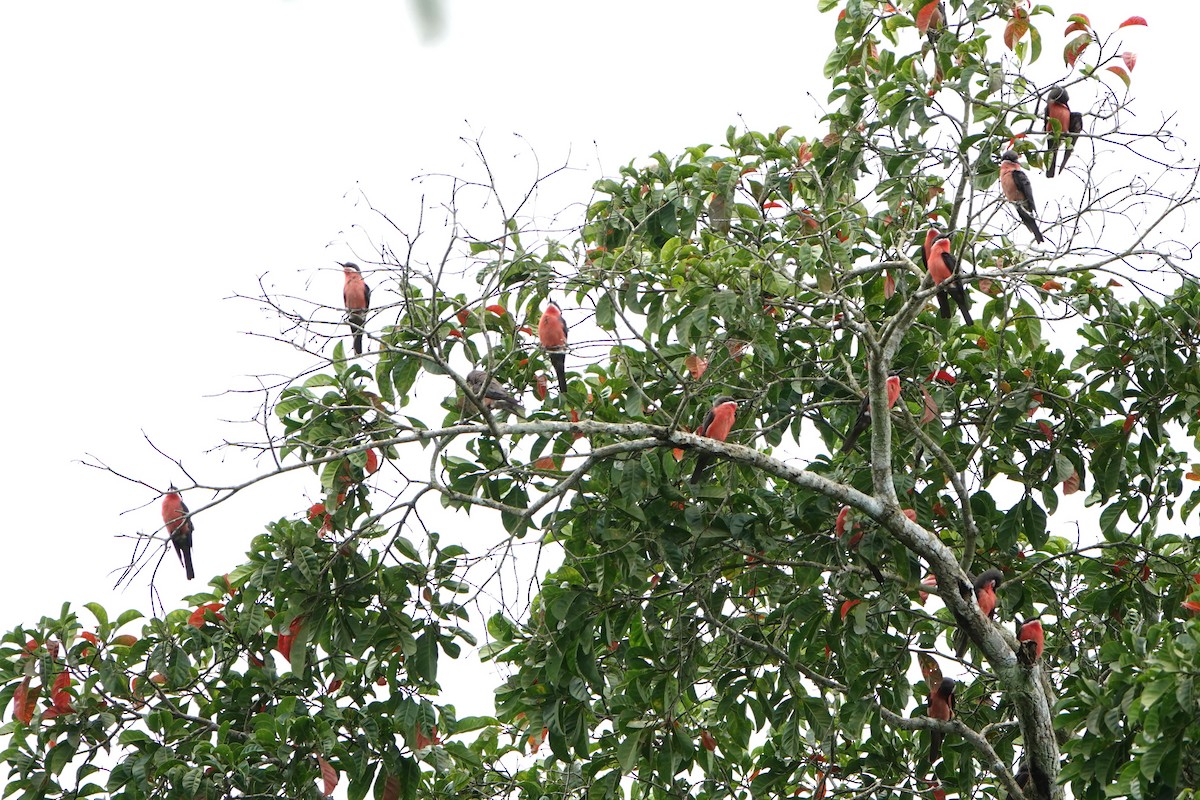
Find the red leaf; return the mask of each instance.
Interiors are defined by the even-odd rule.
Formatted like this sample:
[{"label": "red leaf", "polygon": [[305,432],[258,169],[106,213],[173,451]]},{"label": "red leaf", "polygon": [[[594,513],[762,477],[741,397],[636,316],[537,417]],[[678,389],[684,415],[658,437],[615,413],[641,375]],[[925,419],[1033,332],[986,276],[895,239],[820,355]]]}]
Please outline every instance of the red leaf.
[{"label": "red leaf", "polygon": [[717,743],[715,739],[708,730],[702,730],[700,736],[700,743],[703,748],[710,752],[714,752],[717,746]]},{"label": "red leaf", "polygon": [[850,510],[847,506],[843,506],[838,513],[835,523],[835,532],[838,537],[844,536],[846,528],[846,523]]},{"label": "red leaf", "polygon": [[1137,62],[1137,55],[1131,52],[1123,52],[1121,57],[1127,68],[1131,72],[1134,68]]},{"label": "red leaf", "polygon": [[763,204],[763,209],[780,208],[784,208],[783,204],[776,201],[768,201]]},{"label": "red leaf", "polygon": [[548,382],[545,374],[539,373],[536,378],[535,393],[540,400],[545,400],[548,393]]},{"label": "red leaf", "polygon": [[534,465],[536,469],[547,470],[553,471],[558,469],[557,463],[553,457],[545,456],[537,460]]},{"label": "red leaf", "polygon": [[1124,285],[1118,281],[1114,279],[1110,279],[1107,285],[1109,287],[1121,287]]},{"label": "red leaf", "polygon": [[502,305],[494,304],[486,306],[486,310],[498,316],[504,316],[507,312],[505,308]]},{"label": "red leaf", "polygon": [[26,725],[30,724],[35,708],[38,689],[30,690],[30,676],[26,675],[16,690],[13,697],[14,717]]},{"label": "red leaf", "polygon": [[82,638],[95,645],[99,643],[98,637],[96,634],[89,631],[85,631],[80,634],[81,638]]},{"label": "red leaf", "polygon": [[1029,31],[1029,23],[1022,10],[1018,9],[1014,16],[1007,24],[1003,36],[1004,42],[1007,48],[1013,51],[1016,43]]},{"label": "red leaf", "polygon": [[939,380],[953,386],[956,382],[956,379],[952,373],[944,369],[939,369],[932,373],[931,373],[927,380],[931,382],[935,380]]},{"label": "red leaf", "polygon": [[889,272],[885,272],[884,287],[884,291],[885,299],[890,299],[894,296],[896,288],[896,283],[894,278]]},{"label": "red leaf", "polygon": [[399,778],[393,775],[389,775],[385,780],[384,789],[381,800],[398,800],[401,789],[401,784]]},{"label": "red leaf", "polygon": [[365,468],[368,475],[373,474],[378,471],[380,465],[379,461],[379,457],[375,450],[367,450],[366,464]]},{"label": "red leaf", "polygon": [[323,785],[322,788],[322,794],[327,797],[332,794],[338,783],[338,772],[322,757],[318,754],[317,758]]},{"label": "red leaf", "polygon": [[69,713],[74,711],[71,702],[71,697],[70,693],[66,691],[69,687],[71,682],[70,675],[64,671],[57,675],[52,686],[51,695],[52,702],[56,710],[60,713]]},{"label": "red leaf", "polygon": [[1131,413],[1126,416],[1122,428],[1122,434],[1128,434],[1136,420],[1138,419],[1139,415],[1135,413]]},{"label": "red leaf", "polygon": [[1190,600],[1182,603],[1181,604],[1182,607],[1187,609],[1193,613],[1193,614],[1200,613],[1200,602]]},{"label": "red leaf", "polygon": [[329,683],[326,689],[326,694],[332,694],[336,692],[343,685],[343,681],[337,678],[333,678]]},{"label": "red leaf", "polygon": [[706,371],[709,361],[695,354],[689,354],[685,359],[685,365],[694,380],[699,380]]},{"label": "red leaf", "polygon": [[1063,494],[1068,495],[1076,493],[1079,489],[1080,485],[1080,480],[1077,471],[1073,471],[1069,477],[1063,481]]},{"label": "red leaf", "polygon": [[1123,82],[1128,89],[1131,83],[1130,78],[1125,69],[1119,66],[1111,66],[1106,68],[1106,70],[1118,76]]},{"label": "red leaf", "polygon": [[981,350],[985,351],[989,349],[990,345],[987,340],[986,336],[982,335],[976,339],[976,346]]},{"label": "red leaf", "polygon": [[860,599],[846,600],[842,605],[840,611],[841,620],[844,621],[848,613],[857,605],[862,602]]},{"label": "red leaf", "polygon": [[[922,579],[921,584],[927,586],[932,587],[936,586],[937,580],[935,575],[931,574]],[[922,606],[926,602],[930,593],[923,590],[919,590],[918,595]]]},{"label": "red leaf", "polygon": [[[935,15],[940,18],[939,10],[939,4],[942,0],[933,0],[924,5],[917,14],[915,21],[918,32],[924,37],[934,19]],[[940,19],[936,24],[940,24]]]},{"label": "red leaf", "polygon": [[919,422],[923,425],[928,423],[938,418],[939,413],[939,409],[932,397],[926,388],[922,384],[921,388],[924,404],[924,409],[923,414]]},{"label": "red leaf", "polygon": [[1048,441],[1053,441],[1054,437],[1054,431],[1052,426],[1047,422],[1043,420],[1038,420],[1037,426]]},{"label": "red leaf", "polygon": [[1185,479],[1200,482],[1200,473],[1190,471],[1184,474]]},{"label": "red leaf", "polygon": [[217,612],[224,607],[224,603],[214,603],[201,604],[196,610],[192,612],[188,619],[188,624],[198,628],[203,627],[206,623],[206,615],[210,610],[218,621],[224,621],[224,616]]},{"label": "red leaf", "polygon": [[1044,282],[1041,286],[1042,289],[1046,291],[1057,290],[1062,290],[1063,286],[1061,283],[1052,279]]},{"label": "red leaf", "polygon": [[1120,24],[1119,28],[1130,26],[1148,26],[1147,20],[1140,16],[1131,16]]},{"label": "red leaf", "polygon": [[941,684],[943,677],[939,664],[932,656],[926,653],[918,653],[918,660],[922,675],[927,685],[932,688]]},{"label": "red leaf", "polygon": [[1071,41],[1064,47],[1064,62],[1069,66],[1074,66],[1077,59],[1091,43],[1091,38],[1089,34],[1082,34]]},{"label": "red leaf", "polygon": [[1089,30],[1088,26],[1081,23],[1075,22],[1068,26],[1065,30],[1063,35],[1066,36],[1074,32],[1085,32]]}]

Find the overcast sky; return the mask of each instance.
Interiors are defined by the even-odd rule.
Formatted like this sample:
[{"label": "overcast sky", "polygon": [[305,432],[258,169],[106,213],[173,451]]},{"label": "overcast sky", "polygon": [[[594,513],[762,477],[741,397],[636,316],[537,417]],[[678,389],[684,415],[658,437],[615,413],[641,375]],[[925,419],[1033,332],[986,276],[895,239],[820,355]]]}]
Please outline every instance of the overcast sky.
[{"label": "overcast sky", "polygon": [[[472,156],[459,139],[479,137],[515,185],[536,169],[526,152],[536,151],[544,168],[570,160],[574,167],[542,201],[544,214],[587,199],[590,182],[636,157],[722,139],[730,123],[765,131],[786,124],[811,135],[829,86],[819,71],[832,42],[833,14],[818,15],[815,2],[459,2],[451,5],[441,35],[425,41],[406,2],[157,2],[6,3],[0,15],[0,104],[4,111],[0,207],[4,318],[12,353],[5,374],[7,576],[0,590],[0,629],[57,611],[62,601],[101,600],[113,608],[150,606],[145,578],[114,596],[114,572],[128,560],[133,542],[113,537],[160,525],[155,493],[79,464],[89,454],[160,487],[184,477],[142,439],[143,432],[207,483],[236,483],[254,472],[245,457],[210,450],[226,439],[254,439],[256,431],[224,422],[252,416],[258,397],[224,391],[254,388],[256,375],[304,369],[312,359],[246,332],[277,334],[280,326],[253,303],[229,298],[256,294],[258,277],[322,303],[340,304],[341,272],[328,268],[360,251],[378,221],[362,206],[360,191],[401,223],[415,208],[413,176],[429,171],[457,172]],[[1173,78],[1191,73],[1199,10],[1174,0],[1081,3],[1057,8],[1061,22],[1044,26],[1046,53],[1030,74],[1043,85],[1063,77],[1060,36],[1069,12],[1084,11],[1098,29],[1111,29],[1132,12],[1146,16],[1151,27],[1127,29],[1128,48],[1139,54],[1132,87],[1147,125],[1196,89]],[[304,476],[213,509],[196,521],[196,582],[189,586],[172,560],[158,580],[168,607],[236,563],[265,520],[300,512],[320,492],[315,477]],[[1190,106],[1178,125],[1186,139],[1198,120]]]}]

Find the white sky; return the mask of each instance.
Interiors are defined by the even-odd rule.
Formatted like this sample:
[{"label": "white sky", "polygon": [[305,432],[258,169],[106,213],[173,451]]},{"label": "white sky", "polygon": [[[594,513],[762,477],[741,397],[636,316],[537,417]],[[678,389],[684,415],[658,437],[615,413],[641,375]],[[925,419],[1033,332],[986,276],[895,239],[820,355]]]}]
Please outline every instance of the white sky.
[{"label": "white sky", "polygon": [[[226,298],[256,293],[259,274],[323,303],[340,304],[341,271],[327,269],[365,241],[350,226],[377,223],[355,200],[357,186],[400,222],[413,210],[412,178],[423,171],[457,171],[471,156],[458,137],[483,134],[484,147],[519,179],[534,170],[512,133],[522,133],[547,168],[571,155],[578,172],[559,180],[563,195],[543,198],[544,213],[588,198],[592,180],[639,156],[722,139],[729,123],[766,131],[785,123],[811,135],[829,86],[819,71],[832,42],[833,14],[819,15],[814,2],[460,2],[451,4],[442,37],[423,44],[407,2],[228,1],[222,2],[6,3],[0,17],[0,106],[4,112],[0,169],[0,264],[4,264],[3,319],[10,338],[5,397],[6,576],[0,587],[0,630],[57,611],[62,601],[101,600],[112,610],[149,606],[145,579],[114,596],[114,571],[128,561],[132,544],[113,535],[158,527],[158,499],[153,493],[77,463],[88,453],[159,486],[183,477],[143,442],[142,431],[208,483],[235,483],[252,475],[252,464],[234,454],[205,454],[224,439],[255,439],[255,431],[221,422],[254,414],[254,395],[219,396],[226,388],[253,388],[252,375],[307,367],[308,359],[244,332],[277,333],[279,325],[251,303]],[[1171,0],[1131,2],[1079,2],[1098,29],[1110,29],[1131,13],[1146,16],[1151,27],[1126,29],[1127,48],[1139,54],[1132,88],[1145,126],[1196,89],[1191,76],[1200,7]],[[233,567],[265,521],[301,511],[319,491],[315,476],[255,491],[196,519],[197,581],[188,586],[172,557],[158,581],[169,608],[210,576]],[[1044,86],[1063,76],[1060,35],[1072,7],[1060,6],[1058,23],[1044,25],[1045,54],[1030,74]],[[1179,118],[1185,139],[1197,124],[1191,106]]]}]

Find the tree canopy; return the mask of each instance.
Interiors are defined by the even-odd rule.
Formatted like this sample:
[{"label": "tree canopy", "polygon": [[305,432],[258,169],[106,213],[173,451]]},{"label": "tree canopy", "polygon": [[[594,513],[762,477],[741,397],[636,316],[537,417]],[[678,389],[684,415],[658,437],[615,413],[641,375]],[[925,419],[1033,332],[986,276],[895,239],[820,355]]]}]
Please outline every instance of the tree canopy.
[{"label": "tree canopy", "polygon": [[[527,195],[508,198],[486,179],[454,181],[443,202],[451,238],[430,261],[419,256],[424,220],[400,221],[361,272],[372,289],[362,356],[352,356],[340,305],[324,297],[297,308],[270,296],[299,345],[324,354],[323,369],[292,381],[273,398],[268,480],[288,470],[319,475],[323,503],[285,511],[248,544],[247,559],[175,610],[150,618],[91,605],[35,620],[4,636],[0,698],[7,708],[8,793],[26,797],[406,797],[782,797],[874,796],[1179,797],[1200,783],[1200,719],[1193,681],[1200,662],[1200,551],[1192,538],[1200,477],[1200,286],[1187,266],[1196,245],[1183,220],[1197,197],[1195,163],[1170,161],[1175,139],[1129,113],[1133,57],[1119,42],[1146,22],[1133,16],[1115,33],[1071,15],[1061,74],[1044,84],[1030,78],[1046,26],[1059,26],[1048,7],[994,0],[820,3],[835,40],[824,71],[832,83],[820,131],[728,129],[722,143],[651,155],[599,180],[578,224],[563,233],[527,215]],[[438,667],[473,648],[504,671],[492,708],[463,715],[443,696]],[[568,322],[565,393],[536,328],[551,299]],[[486,621],[474,612],[512,569],[537,575],[529,602],[493,602]],[[244,487],[181,486],[194,515]],[[500,212],[491,229],[462,221],[471,202]],[[439,503],[471,534],[449,537],[436,522]],[[450,394],[439,410],[413,401],[418,388]],[[161,529],[138,556],[157,559],[168,538]],[[993,573],[997,607],[987,615]]]}]

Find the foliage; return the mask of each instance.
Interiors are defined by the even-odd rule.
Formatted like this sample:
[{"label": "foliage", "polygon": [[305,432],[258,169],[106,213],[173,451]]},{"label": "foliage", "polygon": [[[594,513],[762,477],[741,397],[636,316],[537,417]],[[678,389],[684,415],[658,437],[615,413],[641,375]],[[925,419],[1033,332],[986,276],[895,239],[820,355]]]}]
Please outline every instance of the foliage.
[{"label": "foliage", "polygon": [[[1081,14],[1070,17],[1069,70],[1061,79],[1088,123],[1064,174],[1077,196],[1040,207],[1047,246],[1035,249],[997,189],[999,155],[1017,149],[1039,195],[1047,195],[1039,87],[1026,77],[1052,13],[1044,6],[952,0],[938,18],[920,0],[912,7],[849,1],[834,22],[829,108],[822,133],[727,131],[724,142],[634,162],[598,182],[576,237],[556,242],[506,208],[494,236],[457,236],[440,263],[404,257],[385,249],[369,280],[387,274],[400,288],[390,323],[368,331],[377,352],[349,362],[339,341],[326,371],[290,385],[276,400],[279,457],[314,469],[325,499],[305,513],[277,520],[251,542],[247,561],[180,610],[140,623],[91,604],[86,623],[69,607],[2,640],[11,791],[30,797],[321,796],[341,782],[348,797],[482,796],[697,797],[1015,792],[1019,757],[1077,798],[1169,796],[1200,781],[1195,690],[1198,547],[1186,534],[1200,496],[1188,449],[1200,438],[1200,286],[1182,267],[1192,250],[1162,232],[1197,196],[1184,173],[1131,182],[1102,163],[1134,135],[1123,90],[1136,59],[1116,52]],[[505,668],[493,715],[464,717],[440,695],[439,662],[478,644],[469,609],[525,539],[558,555],[528,606],[493,608],[480,654]],[[565,395],[547,394],[548,359],[533,336],[538,310],[552,293],[604,343],[602,356],[572,354],[573,378]],[[976,321],[940,316],[919,253],[930,220],[950,231]],[[496,511],[506,536],[467,549],[424,523],[429,494],[457,513]],[[542,401],[521,420],[484,407],[464,379],[475,368]],[[899,371],[902,398],[849,453],[838,452],[863,400],[886,409],[885,378]],[[717,396],[738,400],[737,422],[727,444],[690,434]],[[932,670],[959,675],[956,722],[926,717]],[[1019,660],[1010,622],[1044,614],[1046,652],[1032,665]],[[978,613],[968,581],[991,566],[1005,574],[995,625]],[[456,387],[439,424],[410,401],[435,382]],[[704,481],[691,484],[692,450],[722,457]],[[1079,492],[1098,524],[1074,535],[1059,519],[1080,512]],[[949,642],[957,623],[975,645],[959,663]],[[927,738],[944,732],[943,762],[929,764]],[[477,281],[474,290],[448,278],[450,262]]]}]

